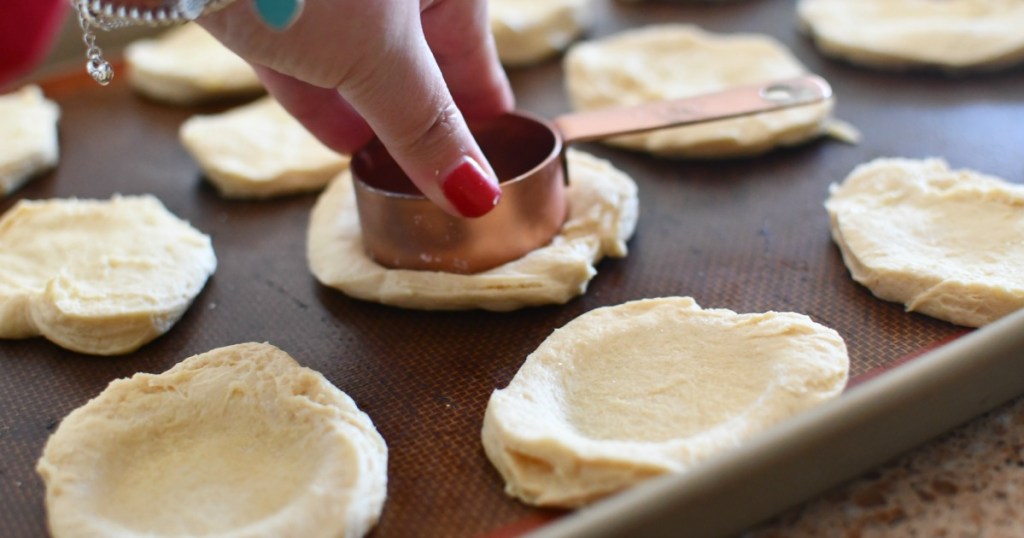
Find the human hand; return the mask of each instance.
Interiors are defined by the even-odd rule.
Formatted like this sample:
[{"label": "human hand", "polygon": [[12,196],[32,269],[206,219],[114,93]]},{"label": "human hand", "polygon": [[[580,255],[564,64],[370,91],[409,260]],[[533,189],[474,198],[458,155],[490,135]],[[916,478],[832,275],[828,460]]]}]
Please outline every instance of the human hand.
[{"label": "human hand", "polygon": [[198,21],[219,40],[255,66],[257,73],[271,94],[329,148],[351,154],[376,135],[415,184],[430,199],[455,216],[479,217],[491,210],[500,196],[497,178],[468,129],[465,120],[497,116],[514,108],[511,90],[498,60],[489,29],[486,0],[307,0],[303,12],[291,27],[278,33],[263,25],[248,2],[236,2]]}]

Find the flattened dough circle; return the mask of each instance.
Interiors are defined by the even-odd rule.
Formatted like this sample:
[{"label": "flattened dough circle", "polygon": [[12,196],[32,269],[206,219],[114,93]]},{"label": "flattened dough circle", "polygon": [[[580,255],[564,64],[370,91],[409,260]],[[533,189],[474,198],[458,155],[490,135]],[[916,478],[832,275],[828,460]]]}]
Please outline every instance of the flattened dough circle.
[{"label": "flattened dough circle", "polygon": [[259,94],[264,88],[250,65],[223,45],[197,24],[190,23],[183,26],[169,30],[155,38],[139,40],[128,45],[125,49],[125,57],[129,82],[134,90],[154,100],[176,105],[193,105],[221,98]]},{"label": "flattened dough circle", "polygon": [[582,152],[570,150],[568,156],[570,183],[567,189],[569,216],[561,231],[549,244],[507,264],[477,274],[465,275],[441,272],[389,269],[375,263],[364,253],[350,174],[346,171],[326,189],[313,209],[307,239],[307,253],[311,270],[319,281],[352,297],[406,308],[432,310],[480,309],[506,311],[534,305],[561,304],[585,292],[588,282],[596,273],[594,266],[603,256],[624,257],[627,252],[626,242],[633,234],[638,216],[637,188],[633,180],[607,162]]},{"label": "flattened dough circle", "polygon": [[223,196],[231,198],[267,198],[322,189],[329,181],[348,166],[349,158],[328,149],[290,115],[270,96],[219,114],[193,117],[185,121],[179,129],[179,136],[184,146],[200,165],[205,175]]},{"label": "flattened dough circle", "polygon": [[833,185],[825,206],[830,216],[832,235],[853,278],[882,299],[904,303],[907,309],[965,326],[979,327],[1024,307],[1024,187],[969,170],[952,170],[941,159],[878,159],[855,168],[840,185]]},{"label": "flattened dough circle", "polygon": [[12,193],[37,174],[56,166],[59,157],[57,127],[60,111],[57,104],[45,98],[38,86],[26,86],[17,91],[0,96],[0,199]]},{"label": "flattened dough circle", "polygon": [[845,344],[836,332],[811,321],[807,316],[790,313],[741,314],[719,309],[702,310],[689,296],[642,300],[592,310],[552,333],[526,360],[507,387],[492,393],[483,420],[482,440],[487,456],[506,480],[506,492],[530,504],[575,507],[623,489],[652,476],[689,469],[709,457],[736,446],[765,429],[842,392],[849,371]]},{"label": "flattened dough circle", "polygon": [[[757,84],[806,74],[807,70],[781,43],[768,36],[753,34],[717,35],[689,25],[665,24],[627,31],[604,39],[576,44],[567,53],[565,61],[567,91],[574,107],[579,110],[594,110],[704,94],[742,85]],[[833,100],[819,104],[696,125],[607,139],[607,143],[658,155],[697,158],[714,158],[759,154],[778,146],[795,145],[816,137],[828,130]]]},{"label": "flattened dough circle", "polygon": [[562,51],[588,27],[591,18],[589,13],[593,0],[490,0],[488,5],[491,28],[500,60],[504,65],[518,66],[536,63]]},{"label": "flattened dough circle", "polygon": [[953,71],[979,69],[995,69],[1015,65],[1024,60],[1024,2],[1012,0],[800,0],[797,10],[801,27],[812,36],[816,45],[824,54],[864,65],[891,69],[917,67],[930,67]]},{"label": "flattened dough circle", "polygon": [[65,348],[87,354],[110,355],[130,352],[168,331],[197,296],[217,266],[210,238],[170,213],[155,196],[116,196],[109,200],[61,199],[19,202],[0,218],[0,338],[25,338],[40,335]]},{"label": "flattened dough circle", "polygon": [[68,415],[49,439],[37,468],[46,484],[46,503],[50,528],[55,537],[148,537],[194,536],[215,537],[356,537],[364,535],[378,520],[386,494],[387,447],[367,415],[360,411],[348,396],[315,371],[299,366],[288,354],[269,344],[249,343],[220,348],[187,359],[160,375],[141,373],[114,381],[99,395]]}]

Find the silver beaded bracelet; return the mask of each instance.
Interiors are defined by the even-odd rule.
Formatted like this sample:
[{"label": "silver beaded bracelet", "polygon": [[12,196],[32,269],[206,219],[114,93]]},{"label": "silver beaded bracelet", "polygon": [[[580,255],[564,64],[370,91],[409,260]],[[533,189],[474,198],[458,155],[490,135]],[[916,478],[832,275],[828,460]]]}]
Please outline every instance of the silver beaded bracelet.
[{"label": "silver beaded bracelet", "polygon": [[[97,28],[107,31],[128,26],[145,26],[158,27],[179,24],[194,20],[200,16],[223,8],[234,0],[70,0],[78,16],[78,20],[83,32],[83,41],[86,47],[86,70],[99,85],[108,85],[114,76],[113,68],[103,57],[103,52],[96,43],[96,36],[92,29]],[[266,25],[277,31],[282,31],[291,25],[301,12],[305,0],[252,0],[256,13]]]}]

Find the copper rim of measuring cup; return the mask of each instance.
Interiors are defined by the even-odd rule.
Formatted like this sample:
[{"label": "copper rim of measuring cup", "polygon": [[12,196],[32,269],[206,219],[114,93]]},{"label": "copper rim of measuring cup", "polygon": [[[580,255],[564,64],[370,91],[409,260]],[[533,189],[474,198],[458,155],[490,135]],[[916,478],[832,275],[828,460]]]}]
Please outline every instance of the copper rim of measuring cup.
[{"label": "copper rim of measuring cup", "polygon": [[561,228],[566,216],[565,175],[560,159],[562,143],[552,123],[527,113],[514,112],[483,122],[470,122],[470,129],[500,180],[502,199],[494,209],[482,217],[470,219],[449,215],[420,193],[377,139],[354,155],[351,167],[364,247],[370,258],[384,267],[469,274],[480,272],[514,260],[549,243]]},{"label": "copper rim of measuring cup", "polygon": [[562,227],[568,211],[565,189],[567,179],[563,156],[565,144],[682,125],[687,125],[818,103],[831,97],[831,88],[825,80],[814,75],[735,88],[710,94],[627,107],[569,114],[557,118],[552,122],[519,110],[484,122],[470,122],[470,129],[498,176],[503,192],[501,201],[491,212],[474,220],[451,216],[420,193],[377,139],[354,154],[351,167],[363,243],[366,253],[378,264],[391,268],[473,274],[505,264],[549,243]]}]

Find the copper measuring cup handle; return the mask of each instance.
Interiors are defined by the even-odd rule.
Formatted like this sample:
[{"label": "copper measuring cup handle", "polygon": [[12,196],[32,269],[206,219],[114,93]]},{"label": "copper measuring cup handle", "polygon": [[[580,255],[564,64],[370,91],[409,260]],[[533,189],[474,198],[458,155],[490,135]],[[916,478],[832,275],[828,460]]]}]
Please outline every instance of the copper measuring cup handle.
[{"label": "copper measuring cup handle", "polygon": [[569,114],[550,121],[520,111],[470,125],[476,139],[502,180],[503,199],[490,213],[474,220],[450,216],[417,191],[378,140],[354,154],[351,167],[364,247],[369,256],[380,265],[393,268],[464,273],[481,272],[519,258],[549,243],[562,227],[567,214],[565,144],[657,129],[730,118],[815,103],[831,98],[831,88],[821,77],[808,76],[742,87],[711,94],[635,106]]},{"label": "copper measuring cup handle", "polygon": [[816,75],[805,75],[799,77],[762,84],[743,86],[712,94],[681,98],[646,104],[573,113],[557,117],[553,122],[560,132],[564,143],[591,141],[621,135],[737,117],[763,112],[805,105],[829,99],[833,92],[827,81]]}]

